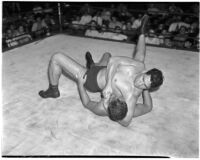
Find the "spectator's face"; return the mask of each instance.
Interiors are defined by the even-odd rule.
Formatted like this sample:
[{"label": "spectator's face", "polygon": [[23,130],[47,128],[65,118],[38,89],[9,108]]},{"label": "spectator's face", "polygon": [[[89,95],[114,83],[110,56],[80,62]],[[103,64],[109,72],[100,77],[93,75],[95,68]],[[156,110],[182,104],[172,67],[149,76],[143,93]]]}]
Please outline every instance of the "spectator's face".
[{"label": "spectator's face", "polygon": [[105,31],[106,29],[106,25],[102,25],[102,31]]},{"label": "spectator's face", "polygon": [[96,29],[96,24],[97,23],[93,22],[91,24],[91,29]]},{"label": "spectator's face", "polygon": [[110,17],[111,15],[109,11],[108,10],[105,14],[106,17]]},{"label": "spectator's face", "polygon": [[195,29],[198,28],[198,23],[197,22],[193,22],[191,25],[191,28]]},{"label": "spectator's face", "polygon": [[181,34],[185,34],[186,32],[186,30],[183,26],[182,28],[181,26],[180,31]]},{"label": "spectator's face", "polygon": [[19,28],[19,32],[22,33],[24,32],[24,30],[23,26],[20,26]]},{"label": "spectator's face", "polygon": [[131,17],[131,22],[134,22],[135,21],[135,17]]},{"label": "spectator's face", "polygon": [[162,30],[162,34],[165,34],[163,35],[167,34],[167,30]]},{"label": "spectator's face", "polygon": [[14,28],[14,25],[10,25],[10,29],[13,30],[14,30],[15,26]]},{"label": "spectator's face", "polygon": [[140,14],[139,13],[138,18],[142,18],[142,14]]},{"label": "spectator's face", "polygon": [[186,49],[187,48],[191,48],[192,44],[190,41],[186,41],[184,45]]},{"label": "spectator's face", "polygon": [[9,28],[7,31],[7,35],[10,39],[12,36],[12,32]]},{"label": "spectator's face", "polygon": [[158,29],[161,30],[163,29],[164,25],[162,24],[160,24]]},{"label": "spectator's face", "polygon": [[76,21],[80,21],[80,17],[78,15],[76,18]]},{"label": "spectator's face", "polygon": [[116,22],[116,17],[112,17],[112,21]]},{"label": "spectator's face", "polygon": [[132,26],[130,22],[128,22],[126,26],[127,29],[130,30],[131,30],[131,26]]},{"label": "spectator's face", "polygon": [[121,28],[120,27],[116,27],[115,32],[117,33],[121,33]]},{"label": "spectator's face", "polygon": [[41,18],[39,17],[35,20],[37,20],[37,22],[41,22]]},{"label": "spectator's face", "polygon": [[164,42],[166,46],[171,47],[172,45],[172,41],[171,40],[167,38],[167,40],[166,38]]}]

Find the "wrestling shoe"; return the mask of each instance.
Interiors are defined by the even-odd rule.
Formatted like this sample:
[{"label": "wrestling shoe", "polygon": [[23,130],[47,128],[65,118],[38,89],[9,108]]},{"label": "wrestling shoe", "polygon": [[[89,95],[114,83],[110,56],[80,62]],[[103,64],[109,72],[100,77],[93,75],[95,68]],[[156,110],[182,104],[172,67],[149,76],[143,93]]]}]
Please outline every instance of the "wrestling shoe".
[{"label": "wrestling shoe", "polygon": [[143,34],[147,33],[147,24],[149,20],[149,16],[146,14],[142,17],[141,22],[141,26],[139,28],[139,34]]},{"label": "wrestling shoe", "polygon": [[86,52],[85,59],[86,57],[86,65],[87,69],[90,69],[92,64],[94,64],[94,62],[92,58],[92,56],[90,52]]},{"label": "wrestling shoe", "polygon": [[45,91],[43,91],[43,90],[39,92],[39,95],[43,98],[56,98],[60,96],[60,93],[57,86],[49,85],[49,88]]}]

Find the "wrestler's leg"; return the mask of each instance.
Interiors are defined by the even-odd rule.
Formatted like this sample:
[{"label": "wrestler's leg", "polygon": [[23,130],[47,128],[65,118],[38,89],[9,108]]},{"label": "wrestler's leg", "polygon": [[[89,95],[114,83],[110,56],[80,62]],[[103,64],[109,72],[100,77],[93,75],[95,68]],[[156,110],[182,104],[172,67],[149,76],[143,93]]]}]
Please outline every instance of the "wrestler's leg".
[{"label": "wrestler's leg", "polygon": [[100,61],[94,64],[97,66],[107,66],[108,63],[111,56],[111,54],[107,52],[105,53],[104,53],[100,60],[98,60]]},{"label": "wrestler's leg", "polygon": [[75,80],[77,80],[77,77],[80,77],[84,75],[86,71],[86,68],[81,65],[68,56],[62,53],[55,53],[51,58],[48,69],[49,84],[49,88],[45,91],[40,91],[39,94],[41,97],[46,98],[52,97],[53,98],[59,97],[60,94],[59,93],[58,87],[59,79],[63,71],[68,75]]},{"label": "wrestler's leg", "polygon": [[146,35],[143,34],[139,35],[138,41],[136,47],[135,52],[133,56],[135,56],[133,58],[140,61],[144,62],[146,54],[146,49],[145,36]]},{"label": "wrestler's leg", "polygon": [[111,56],[111,54],[107,52],[103,54],[103,55],[99,61],[100,62],[95,63],[93,60],[92,56],[90,52],[86,52],[86,57],[85,55],[86,59],[86,65],[89,70],[91,66],[107,66],[108,63]]},{"label": "wrestler's leg", "polygon": [[140,35],[139,35],[137,44],[135,50],[133,54],[133,58],[140,61],[144,62],[146,54],[146,49],[145,38],[145,34],[147,30],[146,27],[147,29],[147,25],[149,18],[149,16],[148,15],[144,15],[142,19],[141,25],[138,32],[140,32]]}]

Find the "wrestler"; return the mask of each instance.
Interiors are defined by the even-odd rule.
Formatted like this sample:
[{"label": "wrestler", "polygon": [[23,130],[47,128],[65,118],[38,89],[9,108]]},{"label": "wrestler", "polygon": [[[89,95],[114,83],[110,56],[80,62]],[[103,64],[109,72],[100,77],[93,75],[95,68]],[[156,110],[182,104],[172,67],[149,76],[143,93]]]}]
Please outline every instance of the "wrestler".
[{"label": "wrestler", "polygon": [[[140,33],[136,47],[135,51],[133,54],[133,59],[125,57],[111,57],[108,62],[106,76],[106,85],[103,91],[103,95],[105,99],[109,100],[114,93],[117,97],[121,97],[125,101],[127,105],[128,111],[125,118],[118,122],[124,126],[128,126],[133,118],[147,113],[151,111],[153,106],[151,97],[149,91],[158,88],[162,85],[163,81],[163,76],[161,71],[155,68],[148,71],[146,71],[144,62],[146,54],[146,46],[145,41],[146,25],[148,21],[149,17],[145,14],[142,19],[142,25],[141,23]],[[138,97],[142,94],[143,98],[143,104],[137,104]],[[103,105],[106,107],[108,105]]]},{"label": "wrestler", "polygon": [[[155,68],[148,71],[147,72],[145,68],[144,61],[146,53],[145,36],[146,25],[148,21],[148,17],[149,16],[145,15],[142,20],[142,24],[140,29],[140,33],[137,44],[135,52],[133,54],[133,59],[125,57],[110,57],[109,60],[106,60],[107,64],[106,76],[106,85],[103,90],[104,106],[108,113],[109,108],[107,108],[108,104],[110,103],[110,99],[114,96],[120,99],[122,103],[124,101],[127,106],[128,110],[126,116],[122,120],[118,120],[119,123],[124,126],[128,126],[133,118],[139,116],[143,115],[151,111],[153,106],[152,101],[151,95],[148,91],[158,89],[163,82],[163,76],[161,71]],[[82,101],[84,104],[84,98],[87,94],[83,86],[84,79],[79,82],[79,90],[82,97]],[[143,100],[143,104],[137,103],[138,97],[142,94]],[[95,66],[94,65],[91,55],[89,55],[90,62],[91,66]],[[89,69],[89,64],[88,67]]]},{"label": "wrestler", "polygon": [[[99,92],[101,93],[106,84],[106,66],[111,55],[108,53],[104,53],[104,54],[98,64],[100,66],[95,66],[87,69],[87,68],[81,65],[68,56],[60,52],[53,55],[50,60],[48,69],[49,87],[46,91],[40,91],[39,94],[42,98],[56,98],[60,96],[60,93],[58,88],[59,80],[60,77],[63,72],[67,73],[74,81],[78,83],[78,87],[79,86],[81,86],[79,84],[83,84],[88,91],[92,92],[93,93]],[[111,120],[115,121],[122,120],[125,116],[127,112],[127,105],[118,98],[114,96],[110,97],[110,98],[107,103],[108,106],[106,111],[104,104],[104,98],[100,99],[102,100],[98,102],[91,101],[89,97],[85,91],[84,99],[82,99],[83,95],[82,97],[80,94],[82,102],[85,108],[89,109],[91,111],[97,115],[102,116],[108,116]],[[83,78],[85,80],[84,83],[79,82],[83,82]]]}]

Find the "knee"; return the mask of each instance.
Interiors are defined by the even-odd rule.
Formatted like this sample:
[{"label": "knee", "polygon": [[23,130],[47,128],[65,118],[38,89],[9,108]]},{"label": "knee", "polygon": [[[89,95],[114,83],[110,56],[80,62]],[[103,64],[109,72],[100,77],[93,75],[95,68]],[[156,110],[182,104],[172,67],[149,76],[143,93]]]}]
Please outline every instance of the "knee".
[{"label": "knee", "polygon": [[108,57],[109,58],[112,56],[111,53],[107,52],[103,54],[105,55],[104,56]]},{"label": "knee", "polygon": [[57,52],[59,53],[54,53],[56,54],[52,55],[51,60],[53,62],[57,62],[61,59],[63,58],[63,53]]}]

